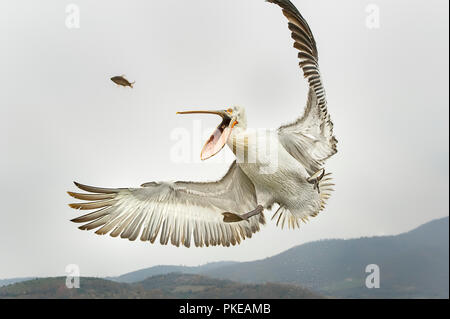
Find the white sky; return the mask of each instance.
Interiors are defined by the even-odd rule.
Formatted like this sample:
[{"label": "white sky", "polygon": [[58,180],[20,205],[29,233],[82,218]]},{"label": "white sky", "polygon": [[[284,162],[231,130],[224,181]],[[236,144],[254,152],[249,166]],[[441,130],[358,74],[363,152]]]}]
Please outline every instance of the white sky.
[{"label": "white sky", "polygon": [[[242,105],[246,107],[250,127],[275,127],[295,119],[302,112],[307,92],[284,18],[278,8],[261,0],[232,0],[98,1],[74,0],[80,9],[80,29],[67,29],[65,25],[67,1],[2,0],[0,4],[0,117],[0,277],[63,275],[66,264],[79,264],[83,276],[115,275],[158,264],[177,264],[194,265],[221,260],[245,261],[268,257],[305,242],[328,238],[344,238],[401,233],[433,219],[449,215],[449,187],[448,0],[417,1],[293,0],[315,33],[319,50],[321,70],[327,91],[329,106],[339,144],[339,153],[328,162],[327,169],[334,173],[337,187],[326,210],[298,231],[282,231],[270,223],[251,239],[234,248],[176,248],[97,236],[90,232],[81,232],[70,220],[79,214],[66,205],[72,201],[64,191],[75,190],[72,181],[107,187],[129,187],[153,180],[208,180],[221,177],[229,166],[218,159],[204,163],[178,164],[170,162],[170,152],[175,142],[169,137],[177,127],[192,130],[195,117],[176,117],[176,111],[198,107]],[[367,29],[365,7],[372,2],[380,7],[380,29]],[[124,74],[137,83],[134,90],[115,87],[109,77]],[[216,118],[202,117],[204,127],[218,125]],[[204,140],[196,141],[192,152],[198,157]]]}]

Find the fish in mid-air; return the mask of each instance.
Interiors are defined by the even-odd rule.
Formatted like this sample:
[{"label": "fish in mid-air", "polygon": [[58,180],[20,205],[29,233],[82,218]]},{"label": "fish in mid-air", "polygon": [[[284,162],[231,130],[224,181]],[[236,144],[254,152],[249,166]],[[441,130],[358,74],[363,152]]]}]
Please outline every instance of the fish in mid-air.
[{"label": "fish in mid-air", "polygon": [[116,76],[111,78],[111,82],[112,80],[115,84],[126,87],[131,87],[132,89],[135,83],[135,82],[130,83],[125,77],[125,75],[120,75],[122,76]]}]

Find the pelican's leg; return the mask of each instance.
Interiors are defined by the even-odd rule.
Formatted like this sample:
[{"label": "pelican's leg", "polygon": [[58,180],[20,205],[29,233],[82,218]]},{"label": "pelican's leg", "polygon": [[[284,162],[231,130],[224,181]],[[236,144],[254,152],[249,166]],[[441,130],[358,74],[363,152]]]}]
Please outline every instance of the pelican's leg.
[{"label": "pelican's leg", "polygon": [[325,175],[325,169],[321,169],[310,177],[310,178],[307,179],[308,183],[312,184],[315,191],[316,189],[320,195],[320,188],[319,186],[321,181]]},{"label": "pelican's leg", "polygon": [[247,221],[253,216],[254,216],[258,215],[262,213],[264,209],[263,206],[259,205],[255,209],[245,214],[239,215],[240,214],[228,213],[230,212],[223,213],[224,218],[223,221],[227,223],[231,223],[238,222],[246,220]]}]

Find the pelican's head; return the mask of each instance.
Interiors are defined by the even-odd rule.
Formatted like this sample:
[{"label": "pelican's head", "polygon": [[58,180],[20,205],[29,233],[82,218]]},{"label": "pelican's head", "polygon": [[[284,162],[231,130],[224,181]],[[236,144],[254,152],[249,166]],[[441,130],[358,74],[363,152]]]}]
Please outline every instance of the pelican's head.
[{"label": "pelican's head", "polygon": [[247,123],[244,107],[235,106],[227,109],[222,110],[208,111],[195,111],[177,112],[177,114],[213,114],[218,115],[222,117],[222,121],[220,125],[216,128],[211,136],[206,143],[202,150],[201,155],[201,159],[204,160],[208,159],[212,157],[221,151],[227,142],[230,137],[232,130],[240,128],[245,130]]}]

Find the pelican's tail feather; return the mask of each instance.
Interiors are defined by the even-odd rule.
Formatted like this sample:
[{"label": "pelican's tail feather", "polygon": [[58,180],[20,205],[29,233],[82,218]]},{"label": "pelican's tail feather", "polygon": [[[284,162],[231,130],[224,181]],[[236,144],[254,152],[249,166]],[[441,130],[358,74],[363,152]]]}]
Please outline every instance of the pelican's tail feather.
[{"label": "pelican's tail feather", "polygon": [[300,219],[292,214],[286,207],[282,206],[280,206],[274,215],[273,214],[272,220],[276,220],[276,225],[281,227],[283,229],[285,225],[290,229],[295,229],[300,227],[300,223],[299,221]]},{"label": "pelican's tail feather", "polygon": [[300,222],[306,223],[309,219],[309,217],[315,217],[325,208],[327,201],[330,197],[332,192],[334,191],[332,181],[331,172],[323,175],[321,179],[318,183],[318,188],[320,189],[319,198],[319,208],[317,208],[317,204],[313,205],[306,205],[306,207],[297,211],[292,212],[287,208],[285,206],[281,205],[273,216],[271,220],[276,220],[276,225],[281,227],[283,229],[285,225],[291,229],[295,229],[300,227]]},{"label": "pelican's tail feather", "polygon": [[320,194],[319,192],[320,202],[320,207],[319,211],[314,214],[310,215],[314,217],[321,211],[325,209],[327,202],[327,200],[331,197],[331,193],[334,191],[333,186],[336,186],[335,185],[332,181],[331,173],[326,173],[320,181],[319,184]]}]

